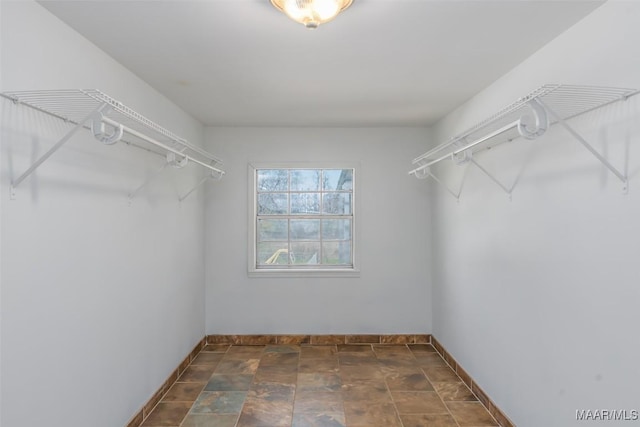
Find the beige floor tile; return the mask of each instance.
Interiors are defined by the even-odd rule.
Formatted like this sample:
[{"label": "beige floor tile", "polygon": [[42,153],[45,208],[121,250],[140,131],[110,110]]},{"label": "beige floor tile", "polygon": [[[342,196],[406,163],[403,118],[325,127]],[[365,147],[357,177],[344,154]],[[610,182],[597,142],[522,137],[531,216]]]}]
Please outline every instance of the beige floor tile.
[{"label": "beige floor tile", "polygon": [[486,409],[480,402],[447,402],[446,404],[448,408],[460,427],[481,427],[498,426],[498,424]]},{"label": "beige floor tile", "polygon": [[442,401],[437,393],[433,391],[429,392],[412,391],[408,392],[400,391],[394,391],[390,393],[397,409],[400,414],[448,414],[447,408]]}]

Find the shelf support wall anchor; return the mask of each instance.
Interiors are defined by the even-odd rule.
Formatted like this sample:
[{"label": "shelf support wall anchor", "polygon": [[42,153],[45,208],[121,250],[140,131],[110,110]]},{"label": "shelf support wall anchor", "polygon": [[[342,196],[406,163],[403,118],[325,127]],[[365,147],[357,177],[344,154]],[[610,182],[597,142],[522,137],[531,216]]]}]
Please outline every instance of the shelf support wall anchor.
[{"label": "shelf support wall anchor", "polygon": [[459,202],[460,196],[463,188],[464,182],[461,185],[458,194],[452,190],[431,172],[429,167],[426,167],[414,173],[415,177],[418,179],[425,179],[430,177],[445,189],[449,193]]},{"label": "shelf support wall anchor", "polygon": [[178,198],[180,203],[184,200],[191,194],[208,180],[211,179],[219,180],[222,178],[222,174],[214,172],[210,173],[205,176],[192,188],[183,196]]},{"label": "shelf support wall anchor", "polygon": [[55,144],[44,154],[37,160],[24,172],[16,179],[11,182],[10,191],[10,196],[11,200],[15,200],[16,191],[17,187],[42,164],[57,151],[80,129],[84,127],[85,123],[91,119],[96,114],[100,114],[104,109],[108,107],[108,104],[104,103],[101,105],[80,121],[71,129]]},{"label": "shelf support wall anchor", "polygon": [[539,101],[540,103],[557,122],[573,136],[595,157],[612,173],[623,183],[623,191],[626,195],[628,191],[628,178],[616,168],[603,156],[590,144],[558,115],[541,101]]}]

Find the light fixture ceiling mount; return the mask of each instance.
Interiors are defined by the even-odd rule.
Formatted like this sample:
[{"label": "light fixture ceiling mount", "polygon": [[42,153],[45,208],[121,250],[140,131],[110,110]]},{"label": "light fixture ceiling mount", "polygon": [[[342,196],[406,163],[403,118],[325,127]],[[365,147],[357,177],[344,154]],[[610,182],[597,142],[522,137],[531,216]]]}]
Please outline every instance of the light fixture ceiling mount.
[{"label": "light fixture ceiling mount", "polygon": [[353,0],[270,0],[273,5],[278,9],[283,12],[295,21],[303,24],[306,28],[313,29],[317,28],[321,24],[330,21],[350,6]]}]

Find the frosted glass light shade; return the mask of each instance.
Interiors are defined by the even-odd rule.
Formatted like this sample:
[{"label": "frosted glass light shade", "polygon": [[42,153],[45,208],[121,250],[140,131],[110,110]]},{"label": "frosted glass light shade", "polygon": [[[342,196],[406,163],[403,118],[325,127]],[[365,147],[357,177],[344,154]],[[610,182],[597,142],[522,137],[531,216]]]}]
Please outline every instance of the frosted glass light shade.
[{"label": "frosted glass light shade", "polygon": [[271,3],[277,8],[286,14],[295,21],[301,23],[306,27],[311,29],[315,29],[321,24],[329,21],[336,17],[339,13],[347,8],[351,5],[352,0],[271,0]]}]

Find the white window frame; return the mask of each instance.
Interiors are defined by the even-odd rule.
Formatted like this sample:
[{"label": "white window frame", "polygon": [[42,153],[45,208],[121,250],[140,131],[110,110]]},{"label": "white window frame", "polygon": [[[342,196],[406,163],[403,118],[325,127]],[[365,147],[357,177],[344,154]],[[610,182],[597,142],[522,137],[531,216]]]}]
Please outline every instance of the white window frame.
[{"label": "white window frame", "polygon": [[[359,277],[360,273],[359,264],[359,221],[356,216],[359,209],[359,181],[360,167],[359,163],[319,162],[256,163],[252,162],[248,166],[248,277]],[[257,173],[258,169],[353,169],[352,206],[352,234],[351,238],[353,266],[318,267],[308,266],[302,268],[289,267],[277,268],[258,268],[257,263]]]}]

